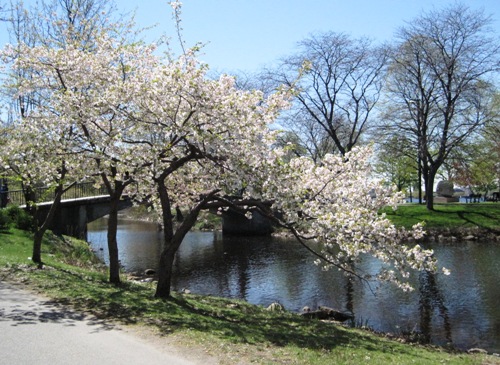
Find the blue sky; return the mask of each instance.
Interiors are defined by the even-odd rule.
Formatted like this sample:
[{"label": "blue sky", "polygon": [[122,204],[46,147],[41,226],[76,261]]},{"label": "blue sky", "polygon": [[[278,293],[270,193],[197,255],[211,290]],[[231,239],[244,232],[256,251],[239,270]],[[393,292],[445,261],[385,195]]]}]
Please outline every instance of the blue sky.
[{"label": "blue sky", "polygon": [[[381,42],[391,40],[396,29],[417,16],[423,11],[438,9],[454,2],[453,0],[294,0],[184,0],[182,8],[182,24],[185,40],[188,46],[201,42],[206,43],[201,59],[210,65],[211,70],[218,72],[257,71],[263,66],[271,65],[281,57],[292,54],[297,42],[316,32],[332,31],[350,34],[356,37],[367,36]],[[175,32],[171,9],[167,0],[144,0],[140,1],[116,0],[117,7],[122,12],[136,11],[136,19],[139,26],[158,25],[153,30],[149,30],[153,39],[161,33],[174,36]],[[467,0],[461,2],[474,9],[483,10],[494,18],[493,26],[500,37],[500,0]],[[5,34],[0,34],[0,41],[3,45],[6,40]],[[26,4],[34,0],[25,0]]]},{"label": "blue sky", "polygon": [[[186,42],[189,45],[199,41],[208,43],[204,49],[203,61],[207,62],[212,70],[225,72],[240,71],[253,72],[265,65],[270,65],[282,57],[293,53],[297,42],[307,37],[312,33],[328,31],[343,32],[356,36],[367,36],[381,42],[391,40],[396,29],[417,16],[423,11],[441,8],[455,2],[447,0],[300,0],[184,0],[182,8],[182,25]],[[116,0],[120,9],[136,10],[138,24],[151,24],[158,23],[157,31],[163,31],[168,34],[172,34],[173,26],[170,8],[167,4],[167,0],[145,0],[136,5],[130,0]],[[470,0],[461,2],[474,9],[483,10],[494,18],[494,25],[497,35],[500,36],[500,0]]]}]

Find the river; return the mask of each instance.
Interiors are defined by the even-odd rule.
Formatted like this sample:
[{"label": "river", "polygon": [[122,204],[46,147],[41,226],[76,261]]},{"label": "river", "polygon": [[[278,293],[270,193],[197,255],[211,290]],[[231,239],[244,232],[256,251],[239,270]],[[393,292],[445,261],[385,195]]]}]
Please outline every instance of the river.
[{"label": "river", "polygon": [[[353,310],[356,325],[365,325],[379,331],[392,333],[396,335],[412,334],[438,345],[451,344],[461,350],[478,347],[500,354],[500,244],[491,242],[476,242],[436,243],[432,246],[440,263],[452,271],[451,276],[417,274],[412,283],[416,290],[410,293],[405,293],[389,284],[363,284],[356,280],[350,281],[338,271],[323,271],[313,263],[315,258],[292,239],[264,237],[225,237],[219,232],[190,232],[185,239],[176,257],[172,286],[174,290],[188,289],[193,293],[243,299],[254,304],[266,306],[275,301],[281,303],[286,309],[299,312],[305,306],[315,309],[319,304],[343,310]],[[142,272],[148,268],[156,269],[163,236],[154,223],[120,220],[118,230],[119,254],[122,267],[129,272]],[[88,241],[104,261],[108,263],[106,236],[106,218],[88,224]],[[378,266],[377,260],[366,258],[359,268],[372,273]]]}]

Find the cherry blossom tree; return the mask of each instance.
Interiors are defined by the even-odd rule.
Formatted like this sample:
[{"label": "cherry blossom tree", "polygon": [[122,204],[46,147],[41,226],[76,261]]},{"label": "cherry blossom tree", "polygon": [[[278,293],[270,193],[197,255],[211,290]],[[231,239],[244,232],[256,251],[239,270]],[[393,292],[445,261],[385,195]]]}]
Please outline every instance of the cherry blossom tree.
[{"label": "cherry blossom tree", "polygon": [[[236,89],[233,77],[221,76],[217,81],[206,78],[207,67],[199,64],[195,57],[195,50],[191,50],[175,61],[159,62],[153,67],[145,67],[131,77],[130,88],[125,94],[133,95],[134,103],[121,109],[127,118],[135,121],[135,130],[126,136],[126,140],[133,150],[133,155],[143,160],[137,164],[148,167],[142,171],[139,188],[142,196],[151,200],[154,208],[160,215],[165,241],[160,259],[159,278],[156,296],[169,297],[172,269],[175,255],[184,237],[194,224],[201,210],[217,202],[220,206],[243,205],[242,200],[235,202],[226,198],[230,195],[234,195],[239,191],[244,191],[242,198],[253,197],[253,187],[257,185],[263,163],[268,157],[274,134],[268,129],[286,103],[286,98],[279,92],[266,98],[260,91],[244,91]],[[176,206],[187,212],[177,225],[172,213]]]},{"label": "cherry blossom tree", "polygon": [[[110,194],[110,211],[108,223],[108,245],[110,260],[110,281],[116,284],[120,283],[117,239],[116,240],[118,205],[126,188],[134,182],[134,173],[139,167],[134,165],[122,136],[127,133],[129,119],[120,118],[114,109],[119,105],[127,103],[127,97],[121,93],[120,84],[126,81],[128,70],[134,70],[133,60],[142,49],[138,48],[133,51],[124,51],[125,44],[102,33],[95,36],[93,52],[80,48],[79,42],[68,44],[63,50],[44,47],[26,47],[17,62],[18,67],[28,68],[36,72],[39,76],[25,81],[20,90],[38,89],[46,98],[36,109],[36,117],[44,120],[49,126],[51,121],[56,120],[59,126],[63,126],[73,135],[74,145],[67,149],[65,153],[79,158],[79,165],[88,179],[93,179],[98,186],[100,179]],[[29,118],[25,118],[25,123],[30,123]]]},{"label": "cherry blossom tree", "polygon": [[[73,183],[81,179],[81,166],[77,164],[74,155],[68,153],[72,148],[74,134],[61,123],[50,123],[57,118],[46,118],[33,112],[28,115],[22,120],[10,125],[5,135],[6,138],[0,147],[1,163],[6,170],[10,177],[20,182],[24,192],[27,210],[34,219],[34,232],[32,261],[42,265],[41,250],[42,240],[45,233],[51,226],[56,213],[59,207],[63,193],[71,187]],[[37,192],[39,187],[43,187],[53,201],[48,212],[45,216],[39,214],[38,203],[45,197]]]},{"label": "cherry blossom tree", "polygon": [[[118,103],[126,103],[126,98],[116,97],[117,84],[124,82],[128,70],[126,65],[135,54],[122,51],[133,34],[130,30],[131,22],[112,23],[107,19],[108,5],[101,1],[84,0],[77,3],[62,1],[42,4],[44,11],[32,10],[40,16],[25,17],[24,23],[30,23],[32,31],[40,28],[44,36],[38,41],[31,41],[40,34],[31,34],[29,43],[24,42],[25,37],[16,37],[16,44],[4,51],[4,58],[11,61],[11,69],[16,70],[13,89],[21,108],[20,118],[27,124],[32,124],[33,118],[44,121],[47,126],[57,124],[54,128],[63,128],[74,140],[74,144],[65,151],[66,155],[79,156],[79,167],[86,177],[97,182],[101,180],[110,195],[110,211],[108,225],[108,245],[110,260],[110,282],[120,283],[119,271],[118,248],[116,237],[118,205],[126,187],[132,183],[134,167],[123,163],[124,154],[119,136],[126,128],[123,120],[118,120],[112,108]],[[45,18],[50,14],[61,14],[52,23]],[[25,106],[26,96],[35,101],[30,103],[29,108]],[[35,22],[32,18],[46,20],[42,25]],[[45,132],[40,128],[40,134]]]},{"label": "cherry blossom tree", "polygon": [[[73,133],[59,124],[46,123],[39,113],[33,112],[36,105],[40,104],[44,96],[36,89],[31,89],[26,92],[19,92],[20,80],[30,80],[33,76],[33,69],[17,67],[15,62],[22,50],[39,44],[40,36],[35,26],[36,16],[23,7],[22,2],[12,6],[9,22],[10,26],[10,39],[13,45],[6,48],[2,53],[3,65],[9,65],[6,69],[8,76],[2,86],[2,91],[7,95],[11,96],[9,115],[9,124],[4,131],[2,147],[2,159],[3,165],[10,177],[20,182],[24,192],[27,209],[34,219],[34,240],[32,260],[41,264],[41,245],[44,233],[51,226],[60,202],[62,195],[78,177],[72,175],[71,157],[63,152],[65,146],[72,141]],[[51,206],[46,216],[42,216],[38,213],[39,189],[43,185],[47,192],[53,195],[54,202]]]},{"label": "cherry blossom tree", "polygon": [[434,272],[437,268],[432,250],[423,249],[421,245],[410,243],[423,237],[424,231],[421,225],[414,226],[412,230],[398,229],[383,215],[378,214],[383,207],[391,206],[396,209],[403,196],[382,182],[373,178],[371,147],[355,147],[344,156],[327,154],[319,164],[306,157],[293,159],[289,165],[275,165],[284,171],[272,173],[273,178],[266,182],[267,193],[274,198],[273,208],[282,212],[281,218],[276,220],[279,225],[290,230],[299,241],[311,252],[318,257],[317,264],[322,265],[325,269],[336,268],[350,275],[365,279],[375,279],[358,274],[354,265],[366,255],[370,255],[380,260],[382,268],[375,278],[393,282],[406,291],[411,288],[406,281],[412,270],[427,270]]},{"label": "cherry blossom tree", "polygon": [[[318,164],[310,158],[290,158],[285,149],[272,148],[276,143],[278,133],[270,129],[282,109],[288,105],[290,91],[281,90],[266,97],[260,92],[237,90],[232,77],[224,76],[217,80],[208,80],[205,75],[206,67],[197,63],[193,53],[188,53],[175,62],[159,64],[150,74],[143,72],[132,75],[140,79],[129,84],[133,89],[127,92],[137,102],[130,110],[126,109],[127,117],[136,121],[136,140],[127,140],[135,151],[134,155],[144,158],[143,166],[150,162],[139,181],[142,194],[146,197],[152,197],[153,205],[160,215],[164,230],[165,245],[160,258],[159,279],[156,296],[167,298],[170,294],[170,283],[175,255],[185,235],[192,228],[202,208],[235,209],[251,218],[253,211],[263,214],[280,226],[289,230],[328,267],[334,267],[356,276],[354,263],[365,254],[373,255],[387,265],[379,273],[378,278],[392,281],[405,289],[409,288],[405,281],[411,269],[435,270],[435,261],[431,251],[423,249],[420,245],[409,246],[401,244],[406,240],[422,238],[423,233],[420,225],[409,231],[398,229],[385,217],[378,214],[379,210],[387,205],[395,207],[402,197],[372,178],[369,160],[372,150],[355,148],[344,156],[327,154]],[[176,226],[173,212],[176,206],[188,212]],[[237,191],[242,194],[234,200]]]}]

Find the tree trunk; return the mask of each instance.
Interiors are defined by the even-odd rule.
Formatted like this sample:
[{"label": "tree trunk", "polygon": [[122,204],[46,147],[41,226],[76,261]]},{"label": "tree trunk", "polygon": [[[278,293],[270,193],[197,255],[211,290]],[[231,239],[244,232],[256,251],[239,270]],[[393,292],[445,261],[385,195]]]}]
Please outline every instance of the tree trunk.
[{"label": "tree trunk", "polygon": [[109,259],[109,282],[118,286],[121,282],[120,273],[119,254],[117,238],[118,214],[118,209],[122,195],[125,189],[132,181],[127,173],[125,173],[125,180],[121,180],[117,178],[117,171],[113,166],[111,169],[112,182],[104,172],[101,175],[102,180],[110,196],[110,204],[108,220],[107,235],[107,239]]},{"label": "tree trunk", "polygon": [[108,223],[108,230],[107,235],[109,258],[110,263],[109,266],[109,279],[110,283],[116,284],[120,284],[120,270],[117,237],[118,213],[118,206],[120,195],[111,195],[110,208]]},{"label": "tree trunk", "polygon": [[159,272],[158,282],[156,290],[155,297],[160,298],[166,299],[170,297],[171,291],[171,281],[172,277],[173,265],[175,259],[175,255],[180,244],[172,241],[163,243],[165,245],[160,257]]},{"label": "tree trunk", "polygon": [[214,190],[208,194],[187,214],[174,232],[173,227],[173,216],[171,210],[171,205],[169,195],[163,180],[157,182],[158,186],[158,193],[160,198],[162,210],[164,227],[164,246],[160,258],[159,269],[159,278],[155,297],[166,299],[170,297],[171,287],[172,272],[175,255],[179,248],[185,236],[194,225],[201,210],[205,205],[219,190]]},{"label": "tree trunk", "polygon": [[172,217],[170,198],[164,180],[166,176],[157,181],[157,192],[161,204],[163,225],[164,244],[160,255],[159,268],[158,267],[159,274],[155,297],[166,299],[170,297],[170,288],[173,264],[178,247],[174,247],[174,239],[173,216]]},{"label": "tree trunk", "polygon": [[32,261],[39,264],[42,264],[41,257],[41,250],[42,242],[45,231],[46,230],[36,229],[35,233],[34,234],[33,244]]},{"label": "tree trunk", "polygon": [[59,209],[63,192],[64,192],[62,184],[56,188],[54,200],[45,219],[41,225],[38,216],[38,211],[35,204],[29,210],[32,215],[35,222],[35,230],[33,244],[32,261],[41,265],[42,264],[41,255],[41,249],[43,237],[48,228],[51,226],[57,210]]},{"label": "tree trunk", "polygon": [[426,198],[426,208],[429,210],[433,210],[434,199],[433,193],[433,189],[435,177],[436,173],[431,170],[426,175],[424,180],[425,184],[427,200]]}]

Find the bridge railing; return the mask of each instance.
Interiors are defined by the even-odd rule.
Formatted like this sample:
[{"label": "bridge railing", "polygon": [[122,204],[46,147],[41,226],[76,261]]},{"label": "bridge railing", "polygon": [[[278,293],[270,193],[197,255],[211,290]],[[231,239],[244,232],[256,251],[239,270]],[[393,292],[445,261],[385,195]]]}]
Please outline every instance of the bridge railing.
[{"label": "bridge railing", "polygon": [[[103,186],[96,188],[93,182],[86,182],[73,185],[68,190],[63,193],[62,199],[65,200],[81,198],[104,195],[108,195],[107,189]],[[38,203],[54,201],[54,192],[49,188],[41,187],[35,189],[35,196]],[[9,200],[11,204],[22,205],[26,204],[25,198],[23,190],[9,190],[8,193]]]}]

